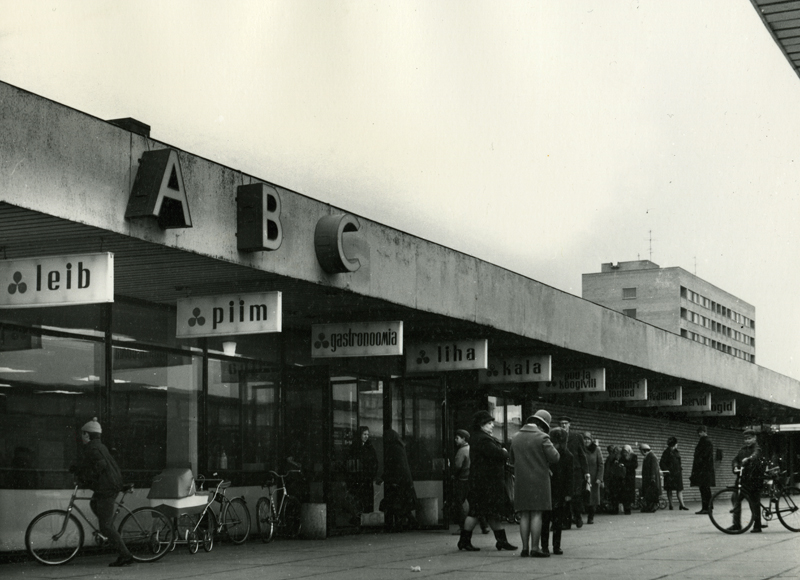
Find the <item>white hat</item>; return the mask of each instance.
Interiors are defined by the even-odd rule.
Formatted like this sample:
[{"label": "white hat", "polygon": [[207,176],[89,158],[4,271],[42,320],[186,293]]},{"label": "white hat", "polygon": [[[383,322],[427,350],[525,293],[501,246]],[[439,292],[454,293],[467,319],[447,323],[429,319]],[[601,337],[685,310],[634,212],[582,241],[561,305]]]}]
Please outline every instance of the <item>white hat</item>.
[{"label": "white hat", "polygon": [[102,433],[102,429],[96,416],[92,420],[83,425],[81,429],[82,432],[95,433]]}]

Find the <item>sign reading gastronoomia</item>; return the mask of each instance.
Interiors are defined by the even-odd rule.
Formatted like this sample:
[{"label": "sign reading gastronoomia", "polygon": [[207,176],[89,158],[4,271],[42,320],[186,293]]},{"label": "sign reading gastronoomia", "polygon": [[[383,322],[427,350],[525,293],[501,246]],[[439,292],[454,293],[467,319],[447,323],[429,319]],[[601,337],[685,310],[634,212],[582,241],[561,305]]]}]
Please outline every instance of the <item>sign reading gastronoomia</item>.
[{"label": "sign reading gastronoomia", "polygon": [[647,399],[647,379],[618,379],[606,381],[606,390],[603,392],[587,392],[586,397],[586,401],[591,402],[633,401]]},{"label": "sign reading gastronoomia", "polygon": [[593,369],[588,369],[553,373],[552,380],[548,382],[543,382],[538,384],[538,394],[573,394],[587,392],[601,392],[606,390],[605,372],[605,368],[595,368]]},{"label": "sign reading gastronoomia", "polygon": [[282,328],[282,292],[264,292],[256,293],[195,297],[177,300],[177,338],[182,338],[281,332]]},{"label": "sign reading gastronoomia", "polygon": [[56,256],[0,261],[0,308],[37,307],[112,302],[114,297],[114,257],[111,252],[89,254]]},{"label": "sign reading gastronoomia", "polygon": [[311,357],[316,358],[328,358],[366,356],[390,356],[403,354],[403,321],[390,321],[388,322],[365,322],[312,325],[311,348]]},{"label": "sign reading gastronoomia", "polygon": [[685,393],[682,398],[682,403],[680,407],[669,407],[664,410],[668,412],[694,412],[711,411],[711,394],[707,392],[701,393]]},{"label": "sign reading gastronoomia", "polygon": [[715,397],[710,403],[710,410],[696,411],[690,411],[688,415],[695,416],[736,416],[736,399],[732,398],[720,399]]},{"label": "sign reading gastronoomia", "polygon": [[643,401],[632,401],[627,403],[627,406],[634,407],[680,407],[682,404],[682,386],[676,386],[674,387],[660,387],[652,389],[648,396],[647,400]]},{"label": "sign reading gastronoomia", "polygon": [[488,338],[469,341],[449,341],[422,343],[409,345],[406,355],[406,372],[429,372],[486,369],[488,364]]},{"label": "sign reading gastronoomia", "polygon": [[552,355],[531,355],[533,356],[509,357],[490,357],[487,369],[479,373],[479,383],[486,384],[516,383],[550,381],[552,374]]}]

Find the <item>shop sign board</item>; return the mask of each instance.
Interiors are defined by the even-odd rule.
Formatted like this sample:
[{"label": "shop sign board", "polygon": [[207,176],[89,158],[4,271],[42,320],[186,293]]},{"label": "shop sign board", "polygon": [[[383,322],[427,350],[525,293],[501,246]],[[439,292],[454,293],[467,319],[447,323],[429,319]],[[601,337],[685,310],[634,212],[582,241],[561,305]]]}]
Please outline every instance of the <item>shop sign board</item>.
[{"label": "shop sign board", "polygon": [[639,401],[647,400],[647,379],[620,379],[607,381],[605,392],[586,392],[586,399],[587,402]]},{"label": "shop sign board", "polygon": [[601,392],[606,390],[605,368],[594,368],[581,370],[553,373],[552,380],[548,382],[543,382],[538,384],[538,394],[574,394],[586,392]]},{"label": "shop sign board", "polygon": [[714,400],[710,402],[710,410],[697,411],[693,411],[688,414],[691,416],[736,416],[736,398],[730,398],[724,399],[714,398]]},{"label": "shop sign board", "polygon": [[652,389],[648,396],[647,400],[641,401],[631,401],[626,404],[630,407],[678,407],[682,406],[682,386],[676,386],[674,387],[661,387]]},{"label": "shop sign board", "polygon": [[687,393],[682,398],[682,403],[680,407],[668,407],[663,410],[667,412],[696,412],[711,411],[711,394],[707,392],[702,393]]},{"label": "shop sign board", "polygon": [[206,337],[281,332],[282,328],[282,292],[262,292],[258,293],[223,295],[185,298],[177,301],[177,338]]},{"label": "shop sign board", "polygon": [[328,358],[374,356],[394,356],[403,354],[403,321],[390,321],[388,322],[364,322],[312,325],[311,348],[311,358]]},{"label": "shop sign board", "polygon": [[552,355],[532,355],[531,356],[509,357],[490,357],[486,371],[479,374],[479,384],[487,384],[518,383],[550,381],[552,376]]},{"label": "shop sign board", "polygon": [[449,341],[421,343],[408,346],[406,358],[406,372],[428,372],[487,369],[488,365],[488,338],[468,341]]},{"label": "shop sign board", "polygon": [[38,307],[113,302],[114,294],[114,257],[111,252],[89,254],[54,256],[0,261],[0,308]]}]

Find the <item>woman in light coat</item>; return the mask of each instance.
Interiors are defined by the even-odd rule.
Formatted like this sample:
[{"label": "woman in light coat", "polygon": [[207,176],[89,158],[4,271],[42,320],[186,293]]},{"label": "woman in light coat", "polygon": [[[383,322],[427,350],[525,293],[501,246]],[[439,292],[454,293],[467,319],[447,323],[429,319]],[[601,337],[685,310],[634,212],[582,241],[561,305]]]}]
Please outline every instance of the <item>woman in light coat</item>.
[{"label": "woman in light coat", "polygon": [[604,485],[604,462],[601,451],[593,439],[591,432],[585,432],[583,436],[585,448],[585,452],[590,476],[591,489],[588,493],[588,497],[584,503],[587,514],[587,524],[593,524],[593,521],[597,506],[601,505],[601,489]]},{"label": "woman in light coat", "polygon": [[515,470],[514,503],[515,511],[520,514],[520,534],[522,542],[521,556],[546,557],[550,555],[539,549],[541,537],[542,521],[542,512],[552,509],[550,482],[550,465],[558,462],[560,456],[549,437],[551,415],[546,411],[540,410],[527,419],[525,424],[511,441],[510,458]]}]

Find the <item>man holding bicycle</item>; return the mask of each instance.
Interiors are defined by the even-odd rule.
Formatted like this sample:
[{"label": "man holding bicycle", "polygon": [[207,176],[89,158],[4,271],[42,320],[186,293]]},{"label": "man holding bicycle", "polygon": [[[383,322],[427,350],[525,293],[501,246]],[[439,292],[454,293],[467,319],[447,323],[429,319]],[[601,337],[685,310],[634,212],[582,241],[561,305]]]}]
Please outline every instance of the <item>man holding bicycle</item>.
[{"label": "man holding bicycle", "polygon": [[[743,433],[744,445],[733,459],[732,464],[733,469],[743,469],[740,475],[742,488],[747,493],[751,511],[754,517],[754,524],[751,533],[762,533],[760,495],[763,484],[763,467],[761,459],[761,450],[757,443],[756,434],[752,429],[746,429]],[[741,529],[741,498],[734,507],[733,525],[730,529],[734,530]]]},{"label": "man holding bicycle", "polygon": [[134,560],[130,552],[113,524],[116,506],[115,499],[122,487],[122,477],[119,467],[107,448],[100,440],[102,429],[96,417],[81,427],[82,440],[84,444],[80,461],[73,471],[83,486],[95,491],[89,504],[98,519],[100,531],[115,544],[119,552],[117,560],[111,563],[111,567],[129,566]]}]

